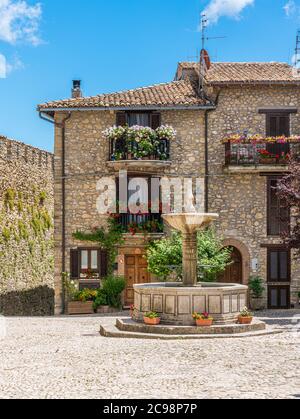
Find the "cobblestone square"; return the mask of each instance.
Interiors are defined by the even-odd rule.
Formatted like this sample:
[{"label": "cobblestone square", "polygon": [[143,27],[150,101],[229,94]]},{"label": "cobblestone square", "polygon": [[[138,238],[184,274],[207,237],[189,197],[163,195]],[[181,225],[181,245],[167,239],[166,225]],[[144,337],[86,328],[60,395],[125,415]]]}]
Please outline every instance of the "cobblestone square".
[{"label": "cobblestone square", "polygon": [[198,341],[173,341],[120,339],[108,339],[99,336],[100,323],[114,322],[114,318],[92,317],[10,318],[6,319],[7,335],[0,340],[0,398],[47,398],[51,399],[70,398],[101,398],[291,398],[300,398],[300,375],[299,371],[300,343],[300,320],[298,325],[291,323],[295,315],[300,316],[300,311],[287,312],[262,312],[259,317],[273,327],[282,328],[284,333],[262,337],[202,340]]}]

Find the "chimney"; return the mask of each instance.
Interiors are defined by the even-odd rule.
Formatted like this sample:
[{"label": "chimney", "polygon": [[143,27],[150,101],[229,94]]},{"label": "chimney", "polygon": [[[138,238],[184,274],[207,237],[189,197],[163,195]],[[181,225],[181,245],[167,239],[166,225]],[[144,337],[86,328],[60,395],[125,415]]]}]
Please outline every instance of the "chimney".
[{"label": "chimney", "polygon": [[73,80],[72,97],[73,98],[80,98],[84,95],[82,95],[81,84],[81,80]]}]

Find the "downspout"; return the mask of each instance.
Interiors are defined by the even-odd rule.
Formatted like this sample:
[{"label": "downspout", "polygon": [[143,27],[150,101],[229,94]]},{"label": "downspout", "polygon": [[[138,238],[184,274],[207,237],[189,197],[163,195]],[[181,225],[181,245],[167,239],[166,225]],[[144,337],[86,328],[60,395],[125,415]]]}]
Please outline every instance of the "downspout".
[{"label": "downspout", "polygon": [[[61,128],[62,142],[62,169],[61,173],[62,179],[62,273],[66,272],[66,259],[65,255],[66,245],[66,216],[65,212],[66,208],[66,202],[65,191],[66,189],[65,180],[66,175],[65,168],[66,153],[65,149],[65,125],[67,121],[71,118],[71,112],[68,113],[68,116],[61,121],[63,122],[58,123],[53,119],[45,115],[40,110],[39,115],[41,119],[51,123],[56,127]],[[63,289],[62,302],[63,311],[64,313],[65,305],[64,291]]]},{"label": "downspout", "polygon": [[[209,131],[209,113],[216,110],[217,106],[218,106],[219,98],[221,91],[221,89],[218,93],[216,98],[214,102],[215,108],[213,109],[207,109],[205,112],[205,212],[208,213],[209,211],[209,179],[210,175],[209,166],[209,137],[208,139]],[[209,100],[209,98],[203,93],[205,99]]]}]

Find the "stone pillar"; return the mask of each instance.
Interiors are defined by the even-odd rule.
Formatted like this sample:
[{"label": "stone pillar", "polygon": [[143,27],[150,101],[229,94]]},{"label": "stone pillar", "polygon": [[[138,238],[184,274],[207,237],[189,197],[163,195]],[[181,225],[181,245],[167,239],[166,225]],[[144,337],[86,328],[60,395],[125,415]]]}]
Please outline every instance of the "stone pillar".
[{"label": "stone pillar", "polygon": [[187,287],[194,286],[197,284],[197,231],[192,233],[183,233],[183,285]]}]

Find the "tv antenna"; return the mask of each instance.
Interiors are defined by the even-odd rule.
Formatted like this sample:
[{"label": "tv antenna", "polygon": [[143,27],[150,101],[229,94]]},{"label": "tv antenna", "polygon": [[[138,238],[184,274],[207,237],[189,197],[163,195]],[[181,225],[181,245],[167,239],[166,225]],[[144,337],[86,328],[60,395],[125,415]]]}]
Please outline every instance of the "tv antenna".
[{"label": "tv antenna", "polygon": [[207,37],[206,34],[206,30],[209,22],[205,14],[202,14],[201,17],[201,31],[202,37],[201,35],[202,43],[202,50],[204,50],[206,45],[205,46],[206,42],[207,41],[215,39],[224,39],[228,37],[224,36],[212,37]]},{"label": "tv antenna", "polygon": [[294,63],[296,68],[300,67],[300,30],[298,30],[296,38],[296,42],[295,55],[295,63]]}]

